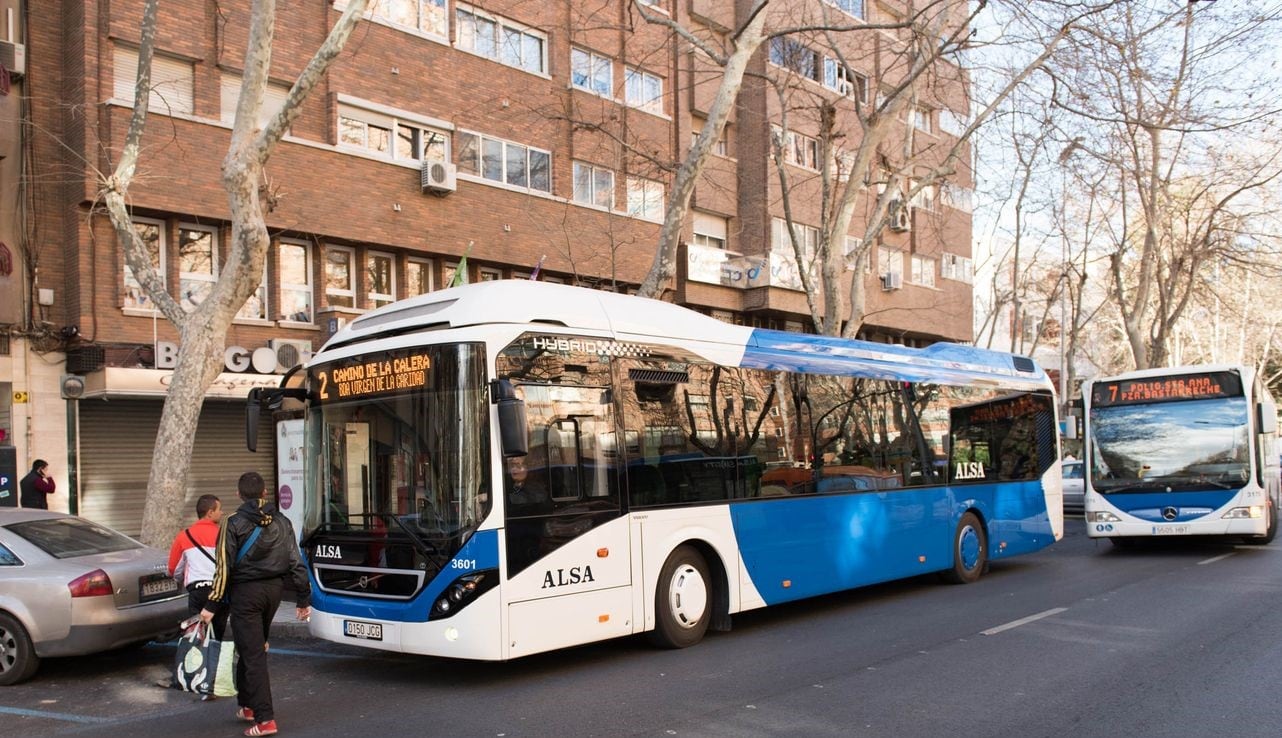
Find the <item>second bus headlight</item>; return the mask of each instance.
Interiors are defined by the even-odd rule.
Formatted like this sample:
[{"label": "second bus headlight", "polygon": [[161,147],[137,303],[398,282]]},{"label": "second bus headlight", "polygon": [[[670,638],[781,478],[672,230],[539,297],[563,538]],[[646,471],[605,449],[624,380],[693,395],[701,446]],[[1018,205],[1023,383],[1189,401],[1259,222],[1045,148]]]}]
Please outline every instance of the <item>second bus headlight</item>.
[{"label": "second bus headlight", "polygon": [[486,571],[461,576],[448,585],[442,593],[437,597],[429,616],[429,620],[443,619],[451,616],[476,599],[479,595],[495,586],[498,580],[497,571]]},{"label": "second bus headlight", "polygon": [[1118,516],[1108,511],[1098,511],[1089,513],[1087,517],[1088,522],[1096,522],[1105,523],[1122,522]]},{"label": "second bus headlight", "polygon": [[1224,519],[1258,519],[1264,517],[1264,510],[1262,506],[1250,506],[1248,507],[1236,507],[1229,510],[1221,517]]}]

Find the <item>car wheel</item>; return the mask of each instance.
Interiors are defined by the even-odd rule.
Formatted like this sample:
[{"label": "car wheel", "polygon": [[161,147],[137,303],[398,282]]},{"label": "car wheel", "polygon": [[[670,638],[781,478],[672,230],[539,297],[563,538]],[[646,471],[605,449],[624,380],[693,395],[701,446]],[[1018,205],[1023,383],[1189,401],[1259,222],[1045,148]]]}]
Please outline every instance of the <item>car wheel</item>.
[{"label": "car wheel", "polygon": [[961,518],[956,529],[952,548],[953,556],[952,568],[940,572],[946,582],[957,584],[968,584],[978,580],[987,567],[987,539],[986,532],[978,517],[972,512],[967,512]]},{"label": "car wheel", "polygon": [[0,613],[0,686],[7,686],[17,684],[28,679],[36,672],[40,660],[24,627],[13,617],[6,613]]},{"label": "car wheel", "polygon": [[710,620],[712,605],[712,594],[707,565],[702,555],[692,547],[684,545],[674,550],[662,568],[656,590],[655,611],[656,627],[649,635],[652,644],[668,648],[684,648],[698,643],[706,633]]}]

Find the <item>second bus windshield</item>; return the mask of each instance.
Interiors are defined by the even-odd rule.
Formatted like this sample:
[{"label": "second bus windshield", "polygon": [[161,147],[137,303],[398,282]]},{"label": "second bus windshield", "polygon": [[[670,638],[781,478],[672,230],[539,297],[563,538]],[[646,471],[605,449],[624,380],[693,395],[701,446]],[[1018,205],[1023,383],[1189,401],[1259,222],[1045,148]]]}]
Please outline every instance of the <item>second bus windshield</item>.
[{"label": "second bus windshield", "polygon": [[1241,487],[1250,477],[1247,401],[1243,396],[1211,399],[1095,407],[1091,409],[1092,473],[1093,488],[1102,493],[1216,488],[1228,489]]}]

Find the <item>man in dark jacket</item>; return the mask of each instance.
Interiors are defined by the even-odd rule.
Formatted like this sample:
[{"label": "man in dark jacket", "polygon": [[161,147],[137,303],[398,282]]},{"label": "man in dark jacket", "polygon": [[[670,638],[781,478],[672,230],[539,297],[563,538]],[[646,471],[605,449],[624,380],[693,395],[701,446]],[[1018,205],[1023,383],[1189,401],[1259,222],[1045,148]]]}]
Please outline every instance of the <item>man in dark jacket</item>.
[{"label": "man in dark jacket", "polygon": [[239,478],[238,493],[243,503],[234,513],[224,518],[216,549],[215,573],[207,604],[199,616],[208,624],[219,609],[229,606],[234,641],[239,657],[237,665],[238,718],[255,723],[243,733],[247,736],[273,735],[278,732],[273,710],[267,661],[266,645],[272,620],[281,600],[285,577],[291,578],[297,598],[296,617],[301,620],[309,620],[311,591],[291,522],[264,498],[265,482],[257,472],[247,472]]},{"label": "man in dark jacket", "polygon": [[55,482],[48,472],[48,463],[42,459],[35,459],[30,472],[20,480],[20,505],[25,508],[48,509],[48,496],[54,493],[56,488]]}]

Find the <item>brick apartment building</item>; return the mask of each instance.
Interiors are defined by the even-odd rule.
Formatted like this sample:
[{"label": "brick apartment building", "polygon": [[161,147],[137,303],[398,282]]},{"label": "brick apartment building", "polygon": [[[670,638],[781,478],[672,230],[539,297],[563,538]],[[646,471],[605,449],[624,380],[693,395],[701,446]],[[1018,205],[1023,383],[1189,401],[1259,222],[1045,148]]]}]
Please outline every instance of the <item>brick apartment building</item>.
[{"label": "brick apartment building", "polygon": [[[651,265],[671,173],[664,165],[680,159],[698,132],[718,81],[709,62],[663,28],[646,24],[628,0],[592,3],[507,0],[378,0],[274,153],[268,168],[273,242],[261,288],[241,312],[228,337],[227,370],[208,396],[195,447],[190,495],[229,492],[234,470],[274,468],[271,443],[250,455],[243,444],[243,399],[249,387],[275,384],[300,353],[316,349],[342,321],[385,303],[449,285],[465,254],[468,281],[530,277],[622,291],[635,290]],[[96,207],[97,172],[111,172],[132,112],[142,0],[0,0],[11,87],[0,105],[0,442],[20,477],[35,457],[50,460],[61,490],[53,502],[135,534],[176,333],[150,306],[128,270],[105,212]],[[850,69],[805,46],[767,45],[753,61],[728,128],[694,194],[672,300],[724,320],[802,332],[810,319],[783,233],[783,194],[768,151],[782,108],[769,79],[789,78],[800,94],[838,100],[874,95],[894,37],[881,31],[851,35]],[[137,224],[176,298],[197,301],[215,276],[228,233],[229,207],[218,175],[230,134],[248,30],[248,0],[171,0],[161,4],[144,149],[130,197]],[[866,339],[911,344],[971,340],[969,172],[962,172],[945,193],[915,202],[909,227],[886,231],[871,252]],[[268,106],[279,102],[346,4],[344,0],[280,4]],[[967,79],[955,69],[953,82],[907,116],[921,147],[950,145],[966,113]],[[793,111],[787,148],[795,223],[818,225],[812,121]],[[748,1],[660,0],[647,4],[705,37],[724,40]],[[790,5],[871,20],[895,19],[896,4],[870,0],[791,0]],[[873,197],[863,197],[850,232],[860,234]],[[84,385],[78,401],[64,399],[64,378]]]}]

